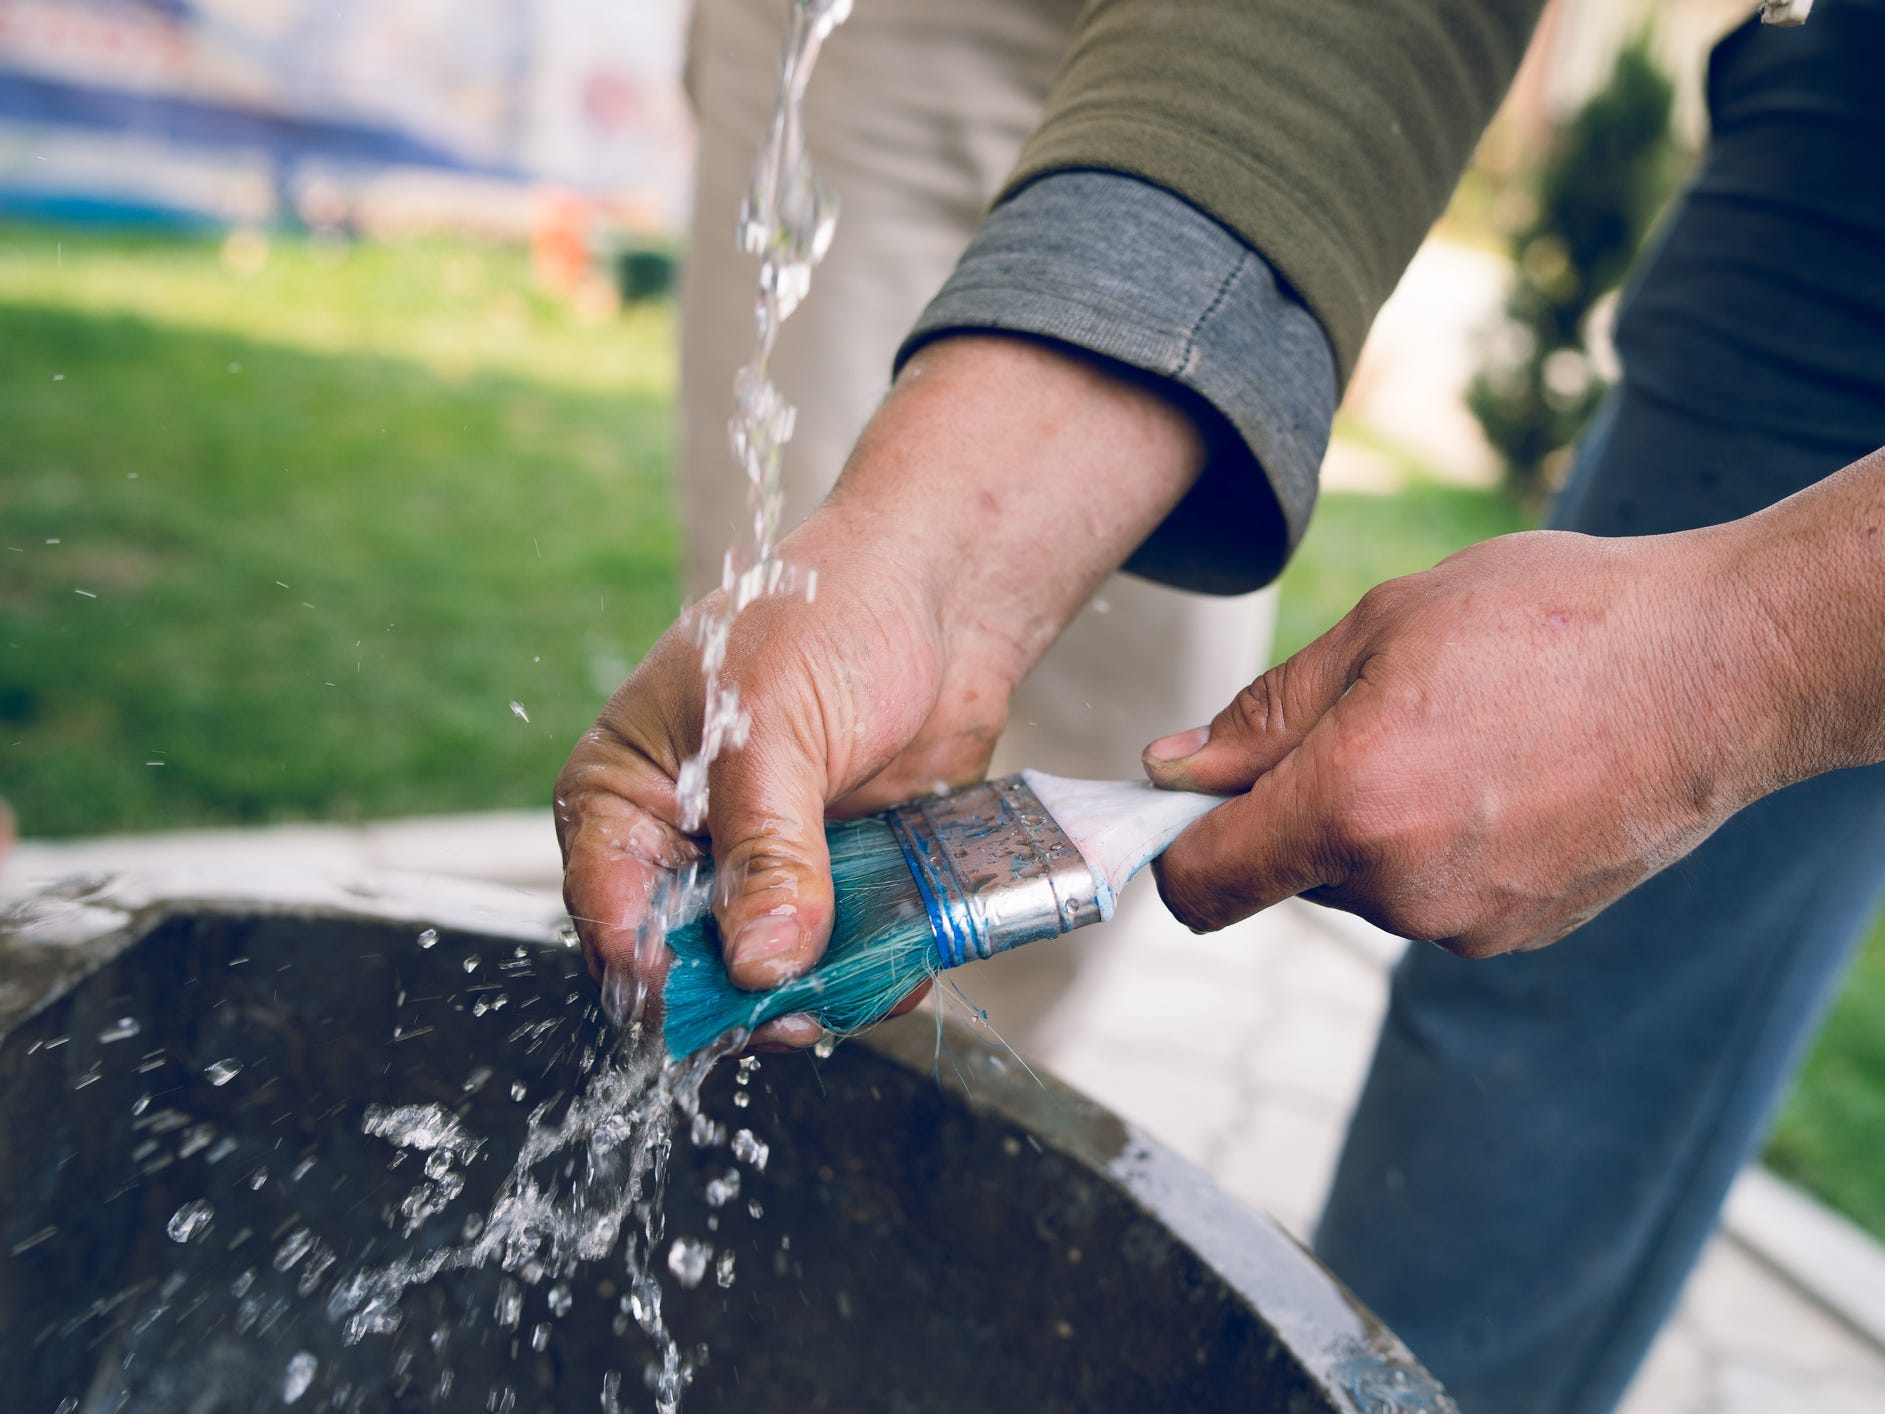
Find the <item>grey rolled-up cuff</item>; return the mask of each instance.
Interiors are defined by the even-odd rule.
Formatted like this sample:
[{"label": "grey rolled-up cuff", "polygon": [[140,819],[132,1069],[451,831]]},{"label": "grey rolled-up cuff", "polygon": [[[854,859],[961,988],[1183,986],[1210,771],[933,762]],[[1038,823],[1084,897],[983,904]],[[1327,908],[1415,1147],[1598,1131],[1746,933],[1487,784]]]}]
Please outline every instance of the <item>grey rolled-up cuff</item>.
[{"label": "grey rolled-up cuff", "polygon": [[1307,525],[1337,400],[1337,368],[1330,341],[1315,317],[1278,279],[1268,262],[1218,222],[1162,188],[1120,173],[1057,172],[1024,188],[993,211],[897,353],[898,369],[923,344],[952,333],[1000,331],[1054,339],[1167,381],[1203,416],[1210,453],[1197,486],[1124,565],[1131,572],[1178,587],[1223,595],[1259,588],[1277,576]]}]

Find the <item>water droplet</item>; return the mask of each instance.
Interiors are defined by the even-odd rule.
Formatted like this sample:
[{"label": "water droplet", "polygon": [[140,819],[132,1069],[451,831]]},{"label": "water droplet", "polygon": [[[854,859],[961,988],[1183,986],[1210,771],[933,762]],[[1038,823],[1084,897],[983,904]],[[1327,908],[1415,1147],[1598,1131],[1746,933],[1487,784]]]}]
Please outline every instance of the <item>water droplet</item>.
[{"label": "water droplet", "polygon": [[551,1333],[549,1323],[541,1322],[534,1327],[530,1341],[531,1347],[534,1351],[540,1352],[546,1349],[549,1343]]},{"label": "water droplet", "polygon": [[827,1059],[831,1057],[835,1050],[837,1043],[837,1038],[831,1034],[826,1034],[819,1039],[812,1048],[815,1055],[821,1059]]},{"label": "water droplet", "polygon": [[529,719],[524,707],[519,701],[513,700],[509,704],[510,711],[517,718],[527,723]]},{"label": "water droplet", "polygon": [[475,972],[480,964],[480,958],[475,954],[469,954],[463,959],[462,966],[464,971],[468,974]]},{"label": "water droplet", "polygon": [[242,1062],[233,1058],[227,1058],[215,1062],[204,1069],[204,1074],[213,1087],[221,1087],[229,1083],[242,1069]]},{"label": "water droplet", "polygon": [[734,1136],[732,1143],[732,1151],[737,1158],[752,1165],[756,1171],[764,1171],[769,1157],[769,1145],[756,1137],[750,1129],[741,1128]]},{"label": "water droplet", "polygon": [[520,1102],[526,1098],[527,1088],[524,1082],[520,1080],[513,1082],[510,1088],[510,1095],[513,1101]]},{"label": "water droplet", "polygon": [[619,1393],[622,1376],[619,1371],[611,1369],[604,1374],[601,1389],[601,1407],[605,1414],[620,1414]]},{"label": "water droplet", "polygon": [[177,1243],[188,1243],[206,1229],[213,1216],[213,1206],[208,1200],[199,1199],[184,1203],[172,1216],[167,1224],[168,1235]]},{"label": "water droplet", "polygon": [[747,1206],[747,1210],[749,1214],[753,1219],[757,1220],[763,1217],[764,1210],[762,1204],[756,1199],[752,1199]]},{"label": "water droplet", "polygon": [[282,1399],[285,1404],[293,1404],[306,1393],[312,1382],[318,1366],[318,1359],[309,1352],[301,1351],[289,1359],[283,1384]]},{"label": "water droplet", "polygon": [[417,945],[422,949],[429,949],[436,945],[439,937],[437,929],[428,927],[419,933],[417,937]]},{"label": "water droplet", "polygon": [[507,1277],[501,1281],[494,1316],[499,1325],[507,1329],[515,1329],[520,1321],[523,1302],[523,1289],[513,1280]]},{"label": "water droplet", "polygon": [[102,1043],[108,1044],[131,1038],[139,1034],[140,1026],[136,1019],[131,1017],[122,1017],[101,1032],[98,1039]]},{"label": "water droplet", "polygon": [[580,945],[580,935],[575,925],[573,923],[563,925],[557,932],[557,940],[562,946],[573,949]]},{"label": "water droplet", "polygon": [[711,1208],[717,1209],[724,1206],[739,1195],[741,1180],[739,1170],[735,1168],[729,1168],[723,1176],[710,1180],[705,1189],[706,1201]]},{"label": "water droplet", "polygon": [[286,1272],[299,1262],[314,1245],[315,1239],[311,1231],[305,1228],[300,1228],[291,1233],[278,1249],[273,1259],[273,1265],[277,1271]]},{"label": "water droplet", "polygon": [[568,1284],[558,1283],[550,1289],[547,1295],[548,1305],[553,1315],[560,1319],[568,1314],[573,1302],[572,1294]]},{"label": "water droplet", "polygon": [[715,1266],[715,1277],[717,1285],[723,1289],[729,1288],[733,1285],[735,1277],[734,1271],[735,1255],[731,1249],[726,1249],[720,1253]]},{"label": "water droplet", "polygon": [[690,1126],[690,1138],[695,1147],[709,1147],[725,1142],[726,1128],[704,1113],[695,1113]]},{"label": "water droplet", "polygon": [[671,1246],[668,1256],[668,1267],[685,1288],[692,1289],[698,1286],[705,1274],[712,1250],[708,1244],[694,1239],[676,1238]]},{"label": "water droplet", "polygon": [[750,1105],[751,1097],[749,1092],[742,1090],[736,1092],[732,1098],[736,1108],[744,1109]]}]

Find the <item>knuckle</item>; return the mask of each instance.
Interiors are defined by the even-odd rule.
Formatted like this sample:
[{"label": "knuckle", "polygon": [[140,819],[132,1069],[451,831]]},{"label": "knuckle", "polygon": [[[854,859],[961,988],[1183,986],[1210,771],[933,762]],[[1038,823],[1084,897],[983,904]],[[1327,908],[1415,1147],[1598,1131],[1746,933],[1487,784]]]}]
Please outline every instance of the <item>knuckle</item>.
[{"label": "knuckle", "polygon": [[1391,812],[1383,809],[1378,792],[1371,784],[1365,762],[1350,766],[1339,760],[1331,764],[1330,779],[1325,789],[1328,840],[1333,849],[1355,869],[1363,868],[1386,853],[1391,842],[1406,828],[1395,821]]},{"label": "knuckle", "polygon": [[1192,932],[1201,934],[1211,932],[1224,925],[1214,905],[1216,890],[1194,874],[1162,857],[1153,864],[1161,898],[1174,918]]},{"label": "knuckle", "polygon": [[1398,612],[1406,602],[1414,588],[1414,577],[1409,576],[1381,582],[1366,591],[1357,603],[1354,613],[1357,619],[1366,623],[1375,623],[1392,616]]},{"label": "knuckle", "polygon": [[774,891],[796,897],[820,871],[810,851],[792,837],[784,835],[759,835],[735,840],[723,854],[717,867],[722,897],[728,901]]},{"label": "knuckle", "polygon": [[1226,711],[1227,725],[1240,735],[1263,736],[1282,727],[1282,704],[1281,679],[1287,665],[1283,664],[1271,669],[1237,692]]}]

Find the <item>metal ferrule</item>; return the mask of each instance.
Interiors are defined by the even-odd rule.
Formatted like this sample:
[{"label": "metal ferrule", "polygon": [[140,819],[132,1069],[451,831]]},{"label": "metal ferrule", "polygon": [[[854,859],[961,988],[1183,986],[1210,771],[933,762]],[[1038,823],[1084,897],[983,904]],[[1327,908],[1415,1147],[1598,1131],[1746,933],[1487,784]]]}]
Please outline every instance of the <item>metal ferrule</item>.
[{"label": "metal ferrule", "polygon": [[1102,920],[1098,881],[1079,850],[1019,776],[1011,776],[898,806],[884,816],[901,846],[929,914],[942,967],[947,968]]}]

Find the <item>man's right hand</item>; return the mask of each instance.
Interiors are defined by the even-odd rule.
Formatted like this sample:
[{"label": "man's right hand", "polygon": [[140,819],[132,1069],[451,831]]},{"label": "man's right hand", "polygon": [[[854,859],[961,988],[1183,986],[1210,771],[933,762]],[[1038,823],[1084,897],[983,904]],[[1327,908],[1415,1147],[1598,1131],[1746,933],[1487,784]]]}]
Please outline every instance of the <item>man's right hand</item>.
[{"label": "man's right hand", "polygon": [[[802,578],[815,571],[817,595],[779,594],[749,605],[733,626],[723,671],[752,722],[745,744],[722,754],[709,770],[708,835],[718,880],[715,906],[734,983],[767,988],[808,970],[824,952],[834,911],[823,827],[827,813],[862,813],[983,776],[1015,685],[1099,584],[1174,507],[1202,467],[1203,441],[1187,413],[1112,366],[1035,341],[965,335],[931,345],[913,358],[862,439],[832,497],[780,549]],[[637,953],[638,930],[662,874],[700,856],[707,843],[683,831],[675,784],[682,762],[698,749],[705,698],[692,613],[659,642],[577,745],[556,785],[556,816],[565,864],[565,897],[595,971],[610,968],[628,983],[627,1010],[652,1022],[667,953],[657,938]],[[804,1044],[818,1036],[815,1026],[787,1018],[756,1039]]]}]

